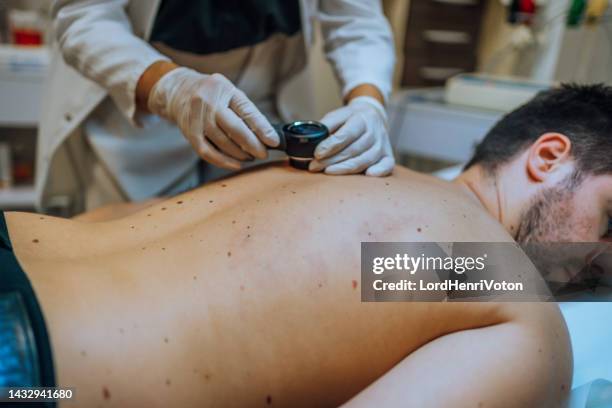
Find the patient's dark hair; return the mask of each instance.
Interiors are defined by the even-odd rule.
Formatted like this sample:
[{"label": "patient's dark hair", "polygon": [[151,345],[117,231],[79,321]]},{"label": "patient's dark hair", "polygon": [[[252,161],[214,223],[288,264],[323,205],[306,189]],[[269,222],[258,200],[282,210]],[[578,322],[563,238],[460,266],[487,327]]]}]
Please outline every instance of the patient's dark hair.
[{"label": "patient's dark hair", "polygon": [[582,85],[566,84],[561,87],[541,92],[528,102],[505,116],[490,130],[481,143],[477,146],[475,154],[465,168],[479,163],[485,170],[493,172],[500,166],[528,147],[543,134],[549,132],[556,132],[564,134],[571,140],[572,146],[571,153],[577,163],[577,170],[584,174],[597,174],[612,173],[612,87],[601,84],[591,85]]}]

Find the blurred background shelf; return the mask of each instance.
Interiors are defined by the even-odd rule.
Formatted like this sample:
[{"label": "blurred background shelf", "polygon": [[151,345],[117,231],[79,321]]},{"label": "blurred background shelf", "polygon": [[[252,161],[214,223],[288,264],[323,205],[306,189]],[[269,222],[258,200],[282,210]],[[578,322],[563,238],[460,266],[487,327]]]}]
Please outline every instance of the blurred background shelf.
[{"label": "blurred background shelf", "polygon": [[41,109],[41,97],[43,90],[43,86],[49,63],[49,49],[45,47],[19,47],[7,45],[0,45],[0,127],[37,127]]},{"label": "blurred background shelf", "polygon": [[[48,47],[38,46],[17,46],[4,44],[0,46],[0,143],[10,146],[10,158],[8,167],[13,169],[15,181],[21,176],[22,182],[33,183],[33,178],[37,129],[40,116],[44,82],[48,69],[50,56]],[[25,185],[18,184],[0,190],[0,209],[7,210],[30,210],[34,209],[36,197],[33,185]]]},{"label": "blurred background shelf", "polygon": [[5,209],[29,209],[34,207],[35,199],[35,191],[33,186],[20,186],[4,189],[0,189],[0,208]]}]

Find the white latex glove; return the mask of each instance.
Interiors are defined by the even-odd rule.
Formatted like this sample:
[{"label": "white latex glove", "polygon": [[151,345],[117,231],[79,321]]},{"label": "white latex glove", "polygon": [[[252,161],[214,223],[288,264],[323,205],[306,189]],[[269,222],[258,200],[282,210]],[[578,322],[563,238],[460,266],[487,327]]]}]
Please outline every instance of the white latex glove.
[{"label": "white latex glove", "polygon": [[273,148],[279,144],[279,136],[268,121],[246,95],[221,74],[203,74],[187,68],[181,67],[173,70],[161,77],[151,90],[148,101],[149,110],[175,123],[200,157],[206,161],[223,168],[237,169],[241,167],[240,161],[251,160],[255,157],[262,159],[267,157],[267,150],[264,144]]},{"label": "white latex glove", "polygon": [[368,176],[386,176],[392,172],[395,162],[388,135],[386,111],[382,104],[374,98],[367,96],[362,96],[352,99],[349,104],[325,115],[320,121],[330,129],[331,136],[319,144],[314,152],[315,158],[309,166],[309,171],[320,171],[325,169],[325,173],[335,175],[360,173],[364,171]]}]

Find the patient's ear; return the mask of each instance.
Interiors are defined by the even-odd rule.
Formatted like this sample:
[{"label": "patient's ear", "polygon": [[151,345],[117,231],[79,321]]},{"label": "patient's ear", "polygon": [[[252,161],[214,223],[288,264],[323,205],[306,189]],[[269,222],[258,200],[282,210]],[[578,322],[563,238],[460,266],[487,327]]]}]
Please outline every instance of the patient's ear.
[{"label": "patient's ear", "polygon": [[560,170],[562,167],[571,163],[571,142],[568,137],[560,133],[544,133],[529,148],[527,163],[527,169],[530,176],[533,180],[541,182],[548,178],[553,173]]}]

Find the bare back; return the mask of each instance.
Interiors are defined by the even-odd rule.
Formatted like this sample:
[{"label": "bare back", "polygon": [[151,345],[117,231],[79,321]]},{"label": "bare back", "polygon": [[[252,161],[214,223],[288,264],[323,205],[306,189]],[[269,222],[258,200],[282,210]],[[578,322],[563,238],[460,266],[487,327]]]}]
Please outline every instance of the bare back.
[{"label": "bare back", "polygon": [[16,253],[35,288],[48,322],[60,385],[77,387],[81,398],[119,406],[214,405],[212,401],[231,400],[235,406],[275,404],[297,406],[323,406],[339,404],[382,375],[413,350],[442,334],[504,322],[514,309],[493,304],[437,304],[417,303],[371,304],[359,302],[360,241],[511,241],[509,234],[476,203],[451,184],[399,168],[392,177],[380,179],[361,176],[337,177],[309,174],[275,164],[200,188],[116,221],[92,224],[12,212],[6,216]]}]

